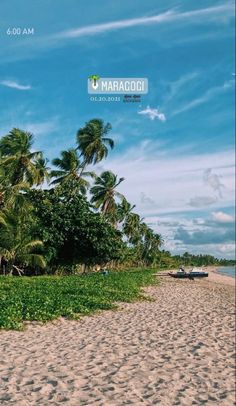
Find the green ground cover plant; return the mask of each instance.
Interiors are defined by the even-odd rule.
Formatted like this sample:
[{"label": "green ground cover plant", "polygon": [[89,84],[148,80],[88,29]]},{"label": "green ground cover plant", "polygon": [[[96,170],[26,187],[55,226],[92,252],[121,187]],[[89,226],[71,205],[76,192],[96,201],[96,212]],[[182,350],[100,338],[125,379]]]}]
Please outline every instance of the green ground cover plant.
[{"label": "green ground cover plant", "polygon": [[157,283],[153,269],[132,269],[128,271],[116,272],[112,272],[107,275],[103,275],[100,273],[94,273],[84,276],[80,275],[76,276],[55,276],[23,277],[19,278],[11,277],[0,277],[0,329],[15,329],[19,330],[24,328],[24,321],[39,321],[44,322],[55,319],[61,316],[72,319],[76,319],[83,315],[87,315],[99,310],[115,309],[117,306],[115,302],[131,302],[135,300],[143,300],[148,298],[142,291],[141,287]]}]

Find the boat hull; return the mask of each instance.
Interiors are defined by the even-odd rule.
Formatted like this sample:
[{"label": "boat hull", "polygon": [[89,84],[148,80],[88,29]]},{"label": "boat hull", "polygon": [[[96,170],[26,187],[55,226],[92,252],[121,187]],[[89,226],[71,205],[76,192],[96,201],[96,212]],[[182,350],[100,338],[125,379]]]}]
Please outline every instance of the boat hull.
[{"label": "boat hull", "polygon": [[201,278],[208,277],[208,273],[204,272],[194,272],[186,273],[182,272],[184,273],[169,273],[169,277],[170,276],[174,278],[184,279],[188,279]]}]

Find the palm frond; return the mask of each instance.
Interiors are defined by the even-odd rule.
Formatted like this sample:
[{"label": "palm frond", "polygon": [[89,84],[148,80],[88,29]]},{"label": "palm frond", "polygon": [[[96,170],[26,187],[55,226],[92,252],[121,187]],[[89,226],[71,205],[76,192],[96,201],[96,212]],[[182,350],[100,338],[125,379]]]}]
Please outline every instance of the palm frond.
[{"label": "palm frond", "polygon": [[32,241],[31,241],[24,245],[24,251],[26,252],[30,252],[35,249],[42,248],[43,246],[43,242],[40,240],[34,240]]},{"label": "palm frond", "polygon": [[22,263],[26,263],[29,266],[34,267],[38,267],[44,269],[45,269],[47,265],[46,261],[43,256],[43,255],[31,253],[27,254],[20,255],[19,258]]}]

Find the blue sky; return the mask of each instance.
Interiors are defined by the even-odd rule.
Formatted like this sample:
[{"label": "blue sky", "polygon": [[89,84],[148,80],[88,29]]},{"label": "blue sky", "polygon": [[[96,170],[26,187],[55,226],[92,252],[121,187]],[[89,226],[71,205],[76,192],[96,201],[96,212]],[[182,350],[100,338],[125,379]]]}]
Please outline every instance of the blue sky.
[{"label": "blue sky", "polygon": [[[56,157],[61,150],[73,146],[77,129],[91,118],[100,117],[113,125],[112,135],[117,147],[96,170],[111,169],[126,180],[119,188],[132,203],[136,203],[136,209],[156,231],[161,232],[166,240],[165,247],[173,252],[211,253],[217,256],[231,258],[234,254],[234,96],[235,76],[234,53],[234,1],[203,1],[147,0],[105,1],[59,0],[11,1],[1,0],[0,9],[0,135],[5,135],[13,126],[32,131],[35,136],[35,148],[42,149],[49,159]],[[91,102],[87,93],[87,77],[92,74],[107,77],[147,77],[149,81],[149,93],[143,97],[140,104]],[[36,34],[16,36],[6,34],[7,28],[34,28]]]}]

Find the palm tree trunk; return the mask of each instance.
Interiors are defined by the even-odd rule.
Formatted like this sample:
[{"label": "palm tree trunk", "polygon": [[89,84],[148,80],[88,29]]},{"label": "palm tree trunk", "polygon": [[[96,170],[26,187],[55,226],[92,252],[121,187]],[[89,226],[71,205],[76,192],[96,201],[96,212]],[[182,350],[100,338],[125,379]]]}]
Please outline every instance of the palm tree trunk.
[{"label": "palm tree trunk", "polygon": [[102,213],[105,215],[107,212],[107,208],[108,210],[109,203],[108,198],[104,203],[102,209]]},{"label": "palm tree trunk", "polygon": [[81,167],[81,170],[78,176],[80,178],[82,175],[86,167],[87,163],[87,162],[85,159]]}]

